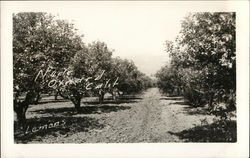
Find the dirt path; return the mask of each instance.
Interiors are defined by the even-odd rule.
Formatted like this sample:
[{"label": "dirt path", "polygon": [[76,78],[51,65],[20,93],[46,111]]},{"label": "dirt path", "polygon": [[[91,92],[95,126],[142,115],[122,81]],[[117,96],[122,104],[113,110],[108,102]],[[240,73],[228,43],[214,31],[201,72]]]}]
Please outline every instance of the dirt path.
[{"label": "dirt path", "polygon": [[58,129],[56,128],[51,131],[40,131],[43,133],[34,133],[32,137],[29,137],[28,143],[135,143],[146,142],[150,143],[159,142],[182,142],[186,139],[181,139],[176,133],[202,125],[202,122],[211,123],[213,122],[213,117],[203,113],[201,109],[189,107],[184,101],[182,97],[167,97],[161,94],[158,88],[152,88],[133,98],[128,98],[118,103],[108,102],[102,105],[93,104],[93,102],[87,105],[83,100],[83,113],[77,114],[71,112],[70,108],[73,108],[71,102],[62,102],[43,104],[38,106],[34,106],[29,109],[28,116],[30,119],[34,119],[34,124],[37,125],[37,121],[44,118],[45,123],[49,119],[55,122],[56,120],[65,120],[66,124],[64,128]]},{"label": "dirt path", "polygon": [[187,115],[184,109],[188,107],[187,105],[178,105],[179,102],[184,100],[181,98],[168,98],[162,96],[157,88],[153,88],[148,90],[137,99],[135,103],[129,103],[119,104],[119,106],[125,106],[132,107],[130,109],[122,110],[114,112],[98,114],[93,114],[91,117],[99,118],[99,123],[105,125],[104,128],[92,130],[88,132],[79,132],[69,136],[65,137],[56,137],[58,138],[52,142],[72,143],[72,139],[74,143],[95,143],[99,142],[106,143],[128,143],[151,142],[183,142],[175,135],[171,134],[171,132],[179,132],[186,129],[194,127],[194,124],[200,124],[200,120],[209,117],[202,115]]}]

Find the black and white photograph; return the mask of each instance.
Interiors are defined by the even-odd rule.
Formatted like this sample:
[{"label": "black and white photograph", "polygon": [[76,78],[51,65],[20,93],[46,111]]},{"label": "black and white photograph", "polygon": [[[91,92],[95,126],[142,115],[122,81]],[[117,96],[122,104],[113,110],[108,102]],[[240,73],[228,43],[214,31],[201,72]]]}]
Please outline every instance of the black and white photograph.
[{"label": "black and white photograph", "polygon": [[[115,1],[55,2],[39,2],[19,2],[15,6],[12,2],[4,3],[9,9],[12,3],[15,9],[8,11],[8,21],[11,32],[8,52],[1,51],[1,56],[8,53],[10,76],[8,108],[10,112],[3,115],[9,117],[12,129],[10,134],[14,145],[30,144],[66,144],[97,144],[166,144],[170,143],[179,144],[197,143],[208,144],[213,143],[235,145],[239,140],[239,124],[243,124],[238,118],[241,113],[239,108],[249,109],[249,103],[240,102],[245,96],[238,92],[240,87],[244,90],[244,86],[238,86],[245,81],[244,76],[240,77],[238,69],[243,69],[240,60],[249,60],[249,52],[243,53],[239,51],[238,36],[240,24],[237,18],[243,15],[235,9],[227,9],[226,1],[224,6],[219,2],[217,8],[213,7],[212,3],[205,4],[189,1],[184,5],[179,1],[157,1]],[[191,9],[196,3],[202,8],[210,7],[214,9]],[[1,98],[5,99],[3,95],[4,91],[1,87]],[[240,115],[247,118],[249,113]],[[245,69],[249,74],[249,66]],[[245,90],[247,97],[249,90]],[[1,126],[5,125],[2,120]],[[1,34],[1,41],[4,40]]]}]

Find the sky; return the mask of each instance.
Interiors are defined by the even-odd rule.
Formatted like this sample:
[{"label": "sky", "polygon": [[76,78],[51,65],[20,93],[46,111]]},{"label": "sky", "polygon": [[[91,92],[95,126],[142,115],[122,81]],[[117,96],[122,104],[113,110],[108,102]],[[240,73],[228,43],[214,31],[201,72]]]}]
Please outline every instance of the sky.
[{"label": "sky", "polygon": [[150,76],[154,74],[169,61],[168,54],[163,50],[165,49],[164,42],[167,40],[174,40],[180,30],[180,22],[187,13],[187,12],[181,10],[177,11],[171,6],[167,6],[144,4],[127,4],[121,5],[120,3],[111,5],[93,3],[89,5],[83,5],[71,7],[67,7],[62,10],[48,11],[55,15],[60,19],[65,19],[74,24],[77,29],[79,34],[84,34],[83,40],[86,44],[96,40],[105,42],[109,48],[114,50],[113,55],[114,57],[119,56],[119,57],[133,60],[140,71]]},{"label": "sky", "polygon": [[170,60],[167,53],[166,54],[164,44],[166,40],[174,40],[180,31],[181,25],[181,21],[189,12],[214,11],[232,11],[236,4],[232,2],[210,1],[138,1],[77,1],[72,2],[66,1],[54,1],[50,2],[46,1],[38,1],[34,2],[26,1],[9,3],[8,1],[9,9],[18,12],[28,11],[39,12],[47,12],[57,16],[60,19],[65,19],[74,24],[77,29],[79,34],[84,34],[83,40],[86,44],[96,40],[105,42],[109,48],[114,50],[113,55],[114,57],[118,56],[124,58],[133,60],[140,71],[150,76],[154,74]]}]

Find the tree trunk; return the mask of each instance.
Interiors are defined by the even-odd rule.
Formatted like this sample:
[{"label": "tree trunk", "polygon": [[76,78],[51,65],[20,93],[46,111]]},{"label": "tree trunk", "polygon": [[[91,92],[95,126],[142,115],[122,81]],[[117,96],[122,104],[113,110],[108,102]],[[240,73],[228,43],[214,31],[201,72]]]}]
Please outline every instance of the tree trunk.
[{"label": "tree trunk", "polygon": [[17,120],[20,125],[23,125],[26,121],[26,113],[28,106],[27,104],[22,103],[16,103],[20,105],[15,105],[19,107],[14,111],[16,112]]},{"label": "tree trunk", "polygon": [[117,101],[116,93],[115,95],[113,92],[112,97],[114,101]]},{"label": "tree trunk", "polygon": [[177,95],[180,95],[180,90],[178,86],[177,89]]},{"label": "tree trunk", "polygon": [[57,100],[58,98],[58,91],[56,91],[54,95],[54,99]]},{"label": "tree trunk", "polygon": [[28,108],[28,107],[32,102],[35,97],[35,93],[30,91],[31,92],[27,92],[26,96],[24,101],[18,101],[17,98],[14,98],[14,111],[16,112],[18,124],[22,124],[21,125],[25,123],[26,121],[26,112]]},{"label": "tree trunk", "polygon": [[115,91],[111,91],[112,99],[115,101],[117,101],[117,93],[119,92]]},{"label": "tree trunk", "polygon": [[75,98],[72,102],[74,103],[75,109],[78,113],[81,111],[81,106],[80,108],[81,102],[81,98]]},{"label": "tree trunk", "polygon": [[36,97],[34,103],[36,105],[37,105],[41,97],[40,92],[38,92],[36,93]]},{"label": "tree trunk", "polygon": [[105,94],[102,90],[99,94],[99,104],[102,104],[104,100],[104,96]]},{"label": "tree trunk", "polygon": [[214,97],[214,93],[212,92],[210,92],[209,96],[209,100],[208,104],[210,108],[214,108],[213,103]]}]

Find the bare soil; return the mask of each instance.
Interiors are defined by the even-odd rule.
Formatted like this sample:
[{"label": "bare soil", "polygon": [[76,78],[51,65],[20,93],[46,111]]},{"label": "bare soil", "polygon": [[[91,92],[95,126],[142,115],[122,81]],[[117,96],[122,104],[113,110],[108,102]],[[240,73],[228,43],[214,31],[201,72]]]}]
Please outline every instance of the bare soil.
[{"label": "bare soil", "polygon": [[[55,101],[50,97],[44,99],[37,105],[32,105],[27,112],[27,125],[21,131],[16,126],[15,135],[15,139],[16,143],[142,143],[144,142],[151,143],[162,142],[160,143],[173,142],[212,142],[223,141],[232,142],[236,141],[236,121],[227,123],[227,128],[223,131],[217,127],[224,127],[215,121],[219,119],[206,113],[205,108],[195,108],[188,105],[182,97],[167,97],[160,93],[157,88],[151,88],[141,94],[126,97],[117,101],[107,100],[101,105],[92,98],[84,99],[83,100],[81,113],[76,113],[71,102],[62,99]],[[47,124],[53,124],[56,126],[47,129],[39,128]],[[225,132],[229,132],[230,137],[225,137]],[[39,129],[38,131],[32,132],[32,128]],[[25,134],[27,127],[30,132]],[[59,124],[55,125],[55,122],[59,122]]]}]

